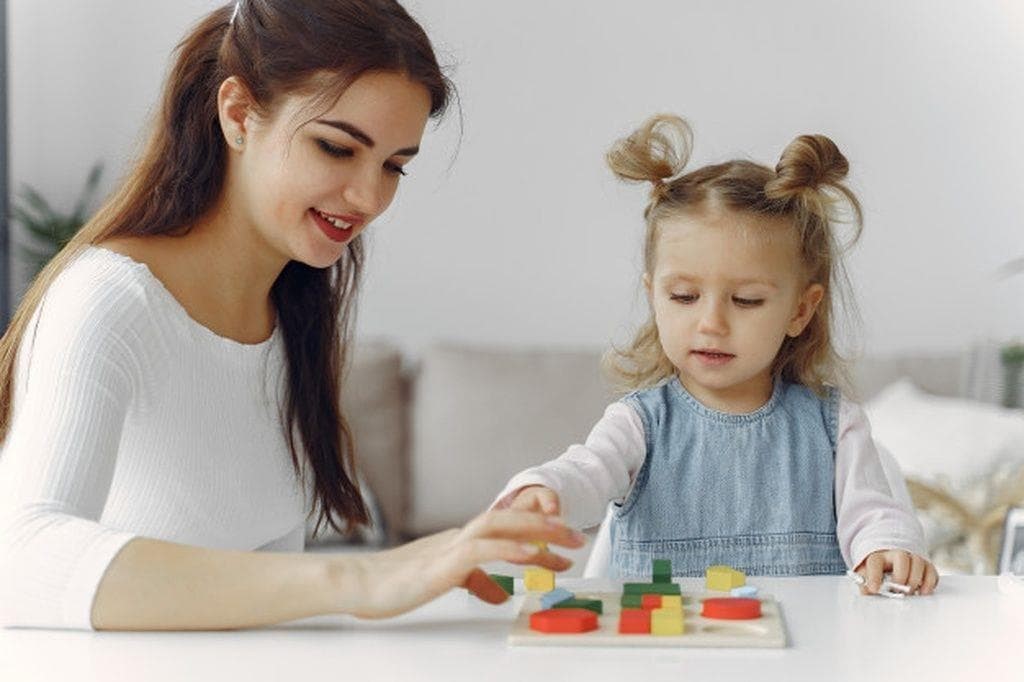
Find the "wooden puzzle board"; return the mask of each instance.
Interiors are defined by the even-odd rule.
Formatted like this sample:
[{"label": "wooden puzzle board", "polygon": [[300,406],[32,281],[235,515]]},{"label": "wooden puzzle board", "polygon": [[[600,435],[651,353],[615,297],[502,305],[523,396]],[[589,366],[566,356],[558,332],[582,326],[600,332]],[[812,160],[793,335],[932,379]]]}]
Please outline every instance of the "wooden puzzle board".
[{"label": "wooden puzzle board", "polygon": [[702,592],[694,593],[683,592],[684,632],[680,635],[618,634],[621,592],[597,592],[577,591],[576,598],[601,599],[603,603],[603,614],[598,617],[598,629],[587,633],[551,634],[534,631],[529,626],[529,615],[541,609],[539,592],[527,593],[508,639],[509,645],[665,647],[724,647],[783,648],[787,646],[785,626],[779,605],[770,595],[757,595],[762,603],[762,617],[752,620],[724,620],[704,618],[700,615],[702,601],[706,598],[728,596],[727,593]]}]

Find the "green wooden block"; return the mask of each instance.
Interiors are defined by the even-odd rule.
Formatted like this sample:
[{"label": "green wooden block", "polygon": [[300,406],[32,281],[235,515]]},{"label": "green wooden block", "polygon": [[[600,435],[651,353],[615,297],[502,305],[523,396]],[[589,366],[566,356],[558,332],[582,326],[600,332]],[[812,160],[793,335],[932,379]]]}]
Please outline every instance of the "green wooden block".
[{"label": "green wooden block", "polygon": [[552,608],[581,608],[590,610],[599,615],[603,615],[603,605],[601,600],[597,599],[588,599],[574,598],[565,600],[554,605]]},{"label": "green wooden block", "polygon": [[671,564],[671,560],[659,559],[655,559],[653,562],[653,583],[670,583],[672,575]]},{"label": "green wooden block", "polygon": [[624,583],[623,590],[625,594],[660,594],[681,595],[680,585],[672,582],[663,582],[661,583]]},{"label": "green wooden block", "polygon": [[511,576],[496,574],[488,574],[490,578],[496,582],[507,594],[512,595],[514,592],[514,580]]},{"label": "green wooden block", "polygon": [[636,593],[634,594],[623,594],[621,598],[621,608],[642,608],[642,594]]}]

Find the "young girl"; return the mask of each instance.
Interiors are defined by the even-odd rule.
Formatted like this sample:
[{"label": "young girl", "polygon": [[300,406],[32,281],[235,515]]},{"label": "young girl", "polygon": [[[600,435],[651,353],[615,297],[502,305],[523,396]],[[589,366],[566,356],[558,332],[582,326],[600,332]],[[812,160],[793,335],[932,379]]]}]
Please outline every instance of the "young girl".
[{"label": "young girl", "polygon": [[583,544],[575,532],[534,512],[487,513],[464,526],[389,551],[360,555],[302,555],[305,521],[312,507],[320,510],[319,524],[364,524],[368,518],[355,478],[350,434],[340,410],[338,382],[351,335],[349,323],[363,261],[361,233],[387,207],[418,148],[426,121],[445,110],[449,87],[421,27],[393,0],[241,0],[210,13],[180,44],[155,125],[142,157],[110,200],[36,279],[0,343],[0,619],[6,625],[118,629],[217,629],[257,626],[326,612],[378,617],[401,613],[460,585],[495,603],[506,595],[477,565],[499,559],[565,569],[569,562],[526,541],[545,538],[568,547]]},{"label": "young girl", "polygon": [[748,161],[732,161],[682,173],[690,154],[691,134],[686,122],[674,116],[657,116],[609,150],[607,163],[620,179],[652,183],[646,217],[643,282],[653,316],[628,347],[609,356],[611,368],[630,393],[609,406],[583,445],[574,445],[555,460],[517,474],[499,496],[496,506],[564,514],[571,525],[582,528],[599,524],[610,501],[617,503],[610,517],[611,569],[620,576],[647,575],[653,558],[670,558],[675,575],[702,575],[708,565],[726,564],[755,575],[839,574],[852,566],[868,580],[864,592],[878,592],[884,573],[924,595],[934,591],[937,572],[923,556],[923,532],[912,511],[893,497],[862,410],[837,390],[844,376],[830,335],[839,256],[832,228],[840,199],[851,209],[859,235],[861,207],[843,181],[849,165],[832,141],[821,135],[798,136],[784,151],[774,170]]}]

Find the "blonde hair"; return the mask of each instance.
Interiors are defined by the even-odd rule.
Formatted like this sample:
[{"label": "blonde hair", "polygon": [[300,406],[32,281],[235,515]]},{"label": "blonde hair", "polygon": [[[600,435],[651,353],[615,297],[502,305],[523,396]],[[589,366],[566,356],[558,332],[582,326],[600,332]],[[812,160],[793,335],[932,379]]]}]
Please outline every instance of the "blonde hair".
[{"label": "blonde hair", "polygon": [[[798,337],[786,337],[771,367],[772,376],[807,386],[822,396],[828,383],[851,391],[847,362],[837,351],[833,342],[835,310],[833,295],[849,301],[848,315],[857,316],[840,256],[842,251],[834,235],[834,225],[840,218],[838,209],[845,205],[851,213],[852,235],[845,249],[857,242],[863,226],[860,203],[843,181],[850,166],[833,141],[823,135],[800,135],[786,147],[774,169],[749,161],[736,160],[704,167],[682,174],[692,152],[692,130],[679,116],[661,114],[652,117],[630,135],[615,142],[605,157],[609,167],[621,180],[652,183],[650,199],[645,211],[644,269],[648,274],[653,272],[662,220],[684,212],[719,207],[792,223],[796,233],[807,282],[821,284],[826,291],[812,319]],[[664,352],[652,312],[626,348],[614,347],[605,357],[605,369],[615,386],[624,392],[652,386],[674,374],[675,369]]]}]

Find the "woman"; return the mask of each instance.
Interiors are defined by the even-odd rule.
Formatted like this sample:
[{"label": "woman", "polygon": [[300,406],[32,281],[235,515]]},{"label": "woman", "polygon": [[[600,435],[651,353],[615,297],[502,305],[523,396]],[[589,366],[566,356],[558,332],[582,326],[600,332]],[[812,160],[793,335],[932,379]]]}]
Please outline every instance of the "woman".
[{"label": "woman", "polygon": [[352,440],[339,406],[338,378],[348,344],[363,255],[360,233],[388,206],[430,118],[442,114],[450,92],[428,39],[416,22],[393,0],[245,0],[213,11],[181,42],[152,134],[140,160],[114,195],[33,283],[0,344],[0,591],[0,616],[7,625],[109,629],[213,629],[255,626],[329,612],[379,617],[402,613],[460,584],[487,601],[501,602],[506,596],[477,566],[498,559],[564,569],[570,562],[529,542],[543,540],[572,548],[583,544],[580,535],[536,513],[491,511],[468,524],[385,552],[355,556],[301,555],[307,509],[319,509],[318,525],[364,524],[368,517],[353,473]]}]

